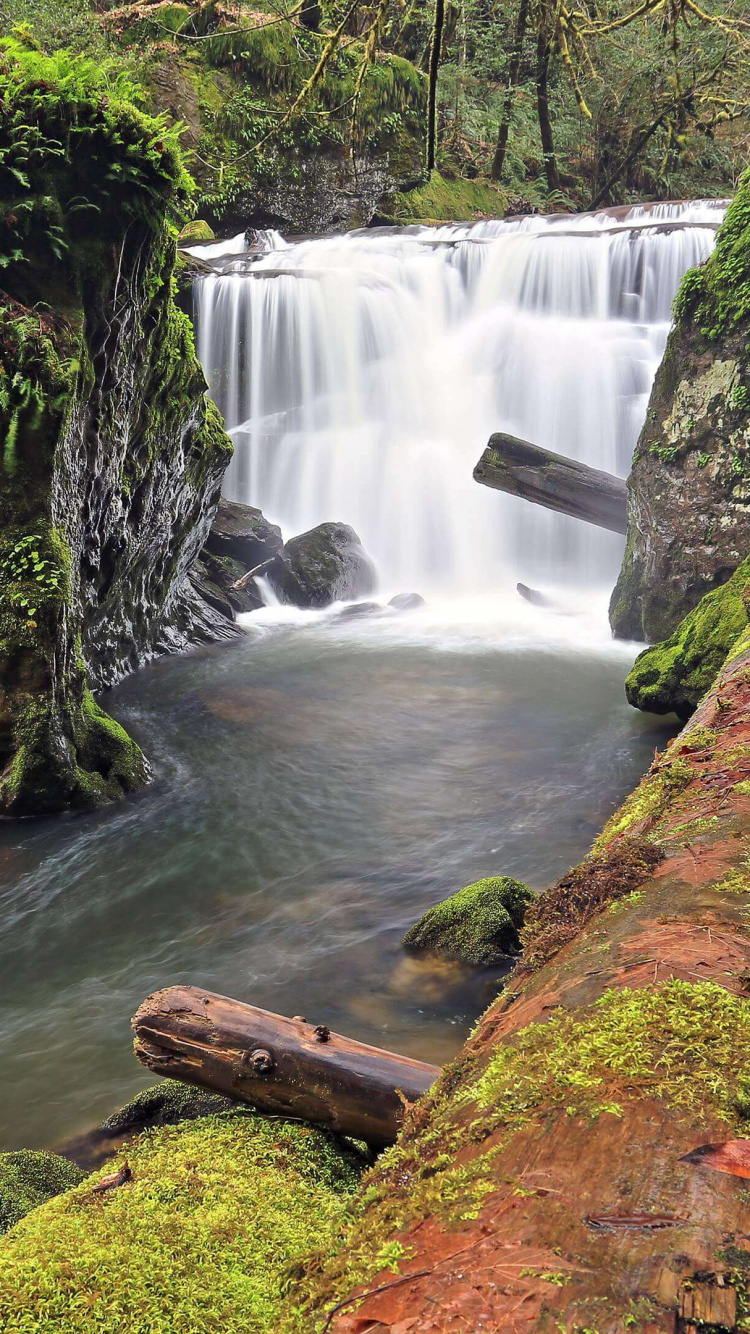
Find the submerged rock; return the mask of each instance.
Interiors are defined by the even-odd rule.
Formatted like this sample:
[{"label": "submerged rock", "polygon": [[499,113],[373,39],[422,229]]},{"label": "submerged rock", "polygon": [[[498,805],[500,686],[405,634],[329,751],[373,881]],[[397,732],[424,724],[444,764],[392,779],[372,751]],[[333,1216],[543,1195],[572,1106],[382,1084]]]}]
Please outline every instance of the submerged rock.
[{"label": "submerged rock", "polygon": [[705,595],[696,608],[687,615],[670,637],[663,642],[648,648],[640,654],[626,680],[625,687],[628,701],[639,710],[660,714],[675,712],[682,721],[691,716],[703,695],[707,692],[733,645],[748,623],[748,586],[750,579],[750,556],[735,572],[725,585]]},{"label": "submerged rock", "polygon": [[306,609],[324,608],[336,601],[364,597],[373,592],[378,584],[374,564],[364,550],[356,532],[347,524],[327,522],[292,539],[281,548],[268,572],[268,578],[275,593],[284,602]]},{"label": "submerged rock", "polygon": [[426,605],[425,599],[419,593],[408,593],[396,595],[391,599],[387,605],[399,611],[415,610]]},{"label": "submerged rock", "polygon": [[336,619],[343,619],[347,620],[364,618],[378,614],[385,610],[381,603],[369,602],[363,602],[355,603],[342,609],[337,614]]},{"label": "submerged rock", "polygon": [[469,885],[443,902],[428,910],[406,934],[402,942],[407,948],[427,950],[477,966],[489,966],[497,964],[520,951],[520,932],[527,907],[535,897],[524,883],[509,877],[489,877]]},{"label": "submerged rock", "polygon": [[0,1153],[0,1233],[6,1232],[29,1213],[43,1203],[76,1185],[83,1179],[84,1173],[73,1163],[53,1153],[45,1151],[20,1150],[12,1152]]}]

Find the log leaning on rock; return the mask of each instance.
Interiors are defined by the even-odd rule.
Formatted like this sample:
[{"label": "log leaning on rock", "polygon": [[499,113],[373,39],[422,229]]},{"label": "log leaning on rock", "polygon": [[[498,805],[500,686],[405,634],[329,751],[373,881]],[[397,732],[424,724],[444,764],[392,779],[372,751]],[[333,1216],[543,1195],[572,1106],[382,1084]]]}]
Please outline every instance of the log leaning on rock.
[{"label": "log leaning on rock", "polygon": [[380,1147],[395,1142],[407,1106],[423,1094],[440,1074],[440,1068],[346,1038],[300,1017],[290,1019],[192,986],[178,985],[155,992],[146,999],[133,1018],[136,1057],[151,1071],[233,1097],[267,1113],[293,1116]]},{"label": "log leaning on rock", "polygon": [[552,452],[508,434],[495,433],[473,472],[474,479],[483,484],[620,534],[625,534],[627,527],[627,485],[623,479]]}]

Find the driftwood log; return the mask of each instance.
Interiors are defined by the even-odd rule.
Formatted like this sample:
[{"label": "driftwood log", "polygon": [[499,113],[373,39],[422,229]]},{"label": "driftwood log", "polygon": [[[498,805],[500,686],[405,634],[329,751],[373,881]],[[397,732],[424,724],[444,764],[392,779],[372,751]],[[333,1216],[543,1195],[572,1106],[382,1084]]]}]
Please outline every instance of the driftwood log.
[{"label": "driftwood log", "polygon": [[613,475],[559,455],[508,434],[495,433],[473,472],[474,479],[482,484],[525,499],[530,502],[624,535],[627,527],[627,486],[625,481]]},{"label": "driftwood log", "polygon": [[291,1019],[191,986],[177,985],[152,993],[141,1006],[132,1020],[137,1058],[153,1072],[212,1090],[248,1103],[262,1112],[293,1116],[380,1147],[395,1142],[407,1106],[421,1096],[440,1074],[440,1068],[352,1040],[299,1017]]}]

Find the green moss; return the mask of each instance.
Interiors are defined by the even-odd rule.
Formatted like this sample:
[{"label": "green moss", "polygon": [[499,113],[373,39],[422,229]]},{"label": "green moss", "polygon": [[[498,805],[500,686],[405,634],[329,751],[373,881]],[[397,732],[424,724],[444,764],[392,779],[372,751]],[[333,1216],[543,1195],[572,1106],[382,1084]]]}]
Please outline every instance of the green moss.
[{"label": "green moss", "polygon": [[402,223],[432,223],[454,221],[464,221],[480,218],[495,218],[503,216],[507,203],[507,195],[488,181],[459,178],[447,179],[435,169],[428,182],[406,193],[397,194],[395,205],[395,219]]},{"label": "green moss", "polygon": [[203,242],[209,242],[215,239],[215,232],[205,220],[195,219],[184,226],[180,232],[176,242],[181,247]]},{"label": "green moss", "polygon": [[477,966],[497,964],[509,955],[519,953],[521,931],[527,906],[534,898],[526,884],[508,877],[490,877],[473,883],[426,912],[402,939],[407,948],[427,950]]},{"label": "green moss", "polygon": [[712,684],[729,653],[749,623],[744,599],[745,589],[750,579],[750,557],[737,569],[725,585],[705,595],[695,609],[688,614],[669,638],[662,643],[649,648],[640,654],[626,680],[625,688],[628,701],[641,710],[661,714],[675,712],[682,719],[689,717]]},{"label": "green moss", "polygon": [[167,1334],[177,1330],[198,1334],[264,1334],[274,1328],[286,1292],[301,1278],[304,1257],[319,1256],[331,1248],[347,1217],[347,1198],[359,1179],[354,1162],[333,1137],[313,1129],[250,1116],[211,1117],[147,1133],[127,1149],[133,1181],[103,1194],[92,1194],[91,1185],[112,1170],[111,1165],[75,1189],[36,1210],[0,1242],[0,1327],[26,1334]]},{"label": "green moss", "polygon": [[101,1129],[111,1135],[117,1135],[129,1133],[157,1125],[175,1124],[183,1120],[191,1119],[237,1111],[239,1105],[233,1100],[172,1079],[166,1079],[158,1084],[143,1090],[115,1112],[102,1124]]},{"label": "green moss", "polygon": [[6,1232],[30,1212],[46,1201],[78,1184],[85,1174],[74,1164],[53,1153],[42,1151],[22,1150],[0,1154],[0,1233]]},{"label": "green moss", "polygon": [[626,1103],[640,1097],[657,1100],[697,1122],[716,1119],[744,1133],[750,1058],[750,1006],[715,983],[691,983],[673,980],[658,988],[610,991],[585,1011],[557,1012],[546,1021],[529,1025],[509,1039],[492,1046],[488,1063],[476,1077],[459,1066],[447,1071],[427,1100],[427,1106],[414,1131],[385,1153],[365,1180],[354,1224],[328,1263],[324,1282],[312,1282],[301,1311],[287,1315],[280,1327],[284,1334],[307,1334],[322,1327],[324,1315],[341,1298],[374,1278],[373,1256],[385,1237],[397,1235],[428,1218],[459,1229],[463,1220],[477,1217],[487,1196],[512,1186],[497,1163],[519,1130],[553,1137],[558,1119],[621,1116]]},{"label": "green moss", "polygon": [[750,321],[750,171],[745,171],[717,236],[716,247],[711,257],[701,268],[688,271],[683,280],[675,301],[674,311],[676,320],[694,320],[709,341],[718,341],[736,327]]}]

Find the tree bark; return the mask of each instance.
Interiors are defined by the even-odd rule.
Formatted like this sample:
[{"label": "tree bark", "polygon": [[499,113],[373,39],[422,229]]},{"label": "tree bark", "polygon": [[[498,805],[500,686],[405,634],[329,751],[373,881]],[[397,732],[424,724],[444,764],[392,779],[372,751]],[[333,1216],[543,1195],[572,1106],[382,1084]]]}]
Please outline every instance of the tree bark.
[{"label": "tree bark", "polygon": [[504,102],[496,147],[491,168],[491,179],[501,181],[507,148],[514,95],[519,82],[524,40],[529,13],[530,0],[520,0],[511,59],[509,68],[508,81]]},{"label": "tree bark", "polygon": [[559,455],[507,434],[497,433],[492,436],[488,446],[474,470],[474,479],[482,484],[525,499],[532,503],[579,519],[614,532],[625,534],[627,529],[627,483],[613,475]]},{"label": "tree bark", "polygon": [[426,168],[428,173],[434,170],[436,159],[437,117],[437,87],[445,12],[445,0],[435,0],[434,18],[430,49],[428,80],[428,115],[426,157]]},{"label": "tree bark", "polygon": [[440,1074],[439,1068],[349,1039],[299,1018],[290,1019],[190,986],[174,986],[151,994],[140,1007],[133,1020],[136,1056],[149,1070],[247,1102],[261,1111],[300,1118],[379,1147],[395,1142],[407,1105],[422,1095]]},{"label": "tree bark", "polygon": [[551,39],[547,31],[545,22],[541,19],[537,45],[536,86],[538,119],[544,162],[545,172],[549,191],[553,192],[559,189],[560,183],[555,150],[553,131],[549,108],[549,93],[548,80],[551,49]]}]

